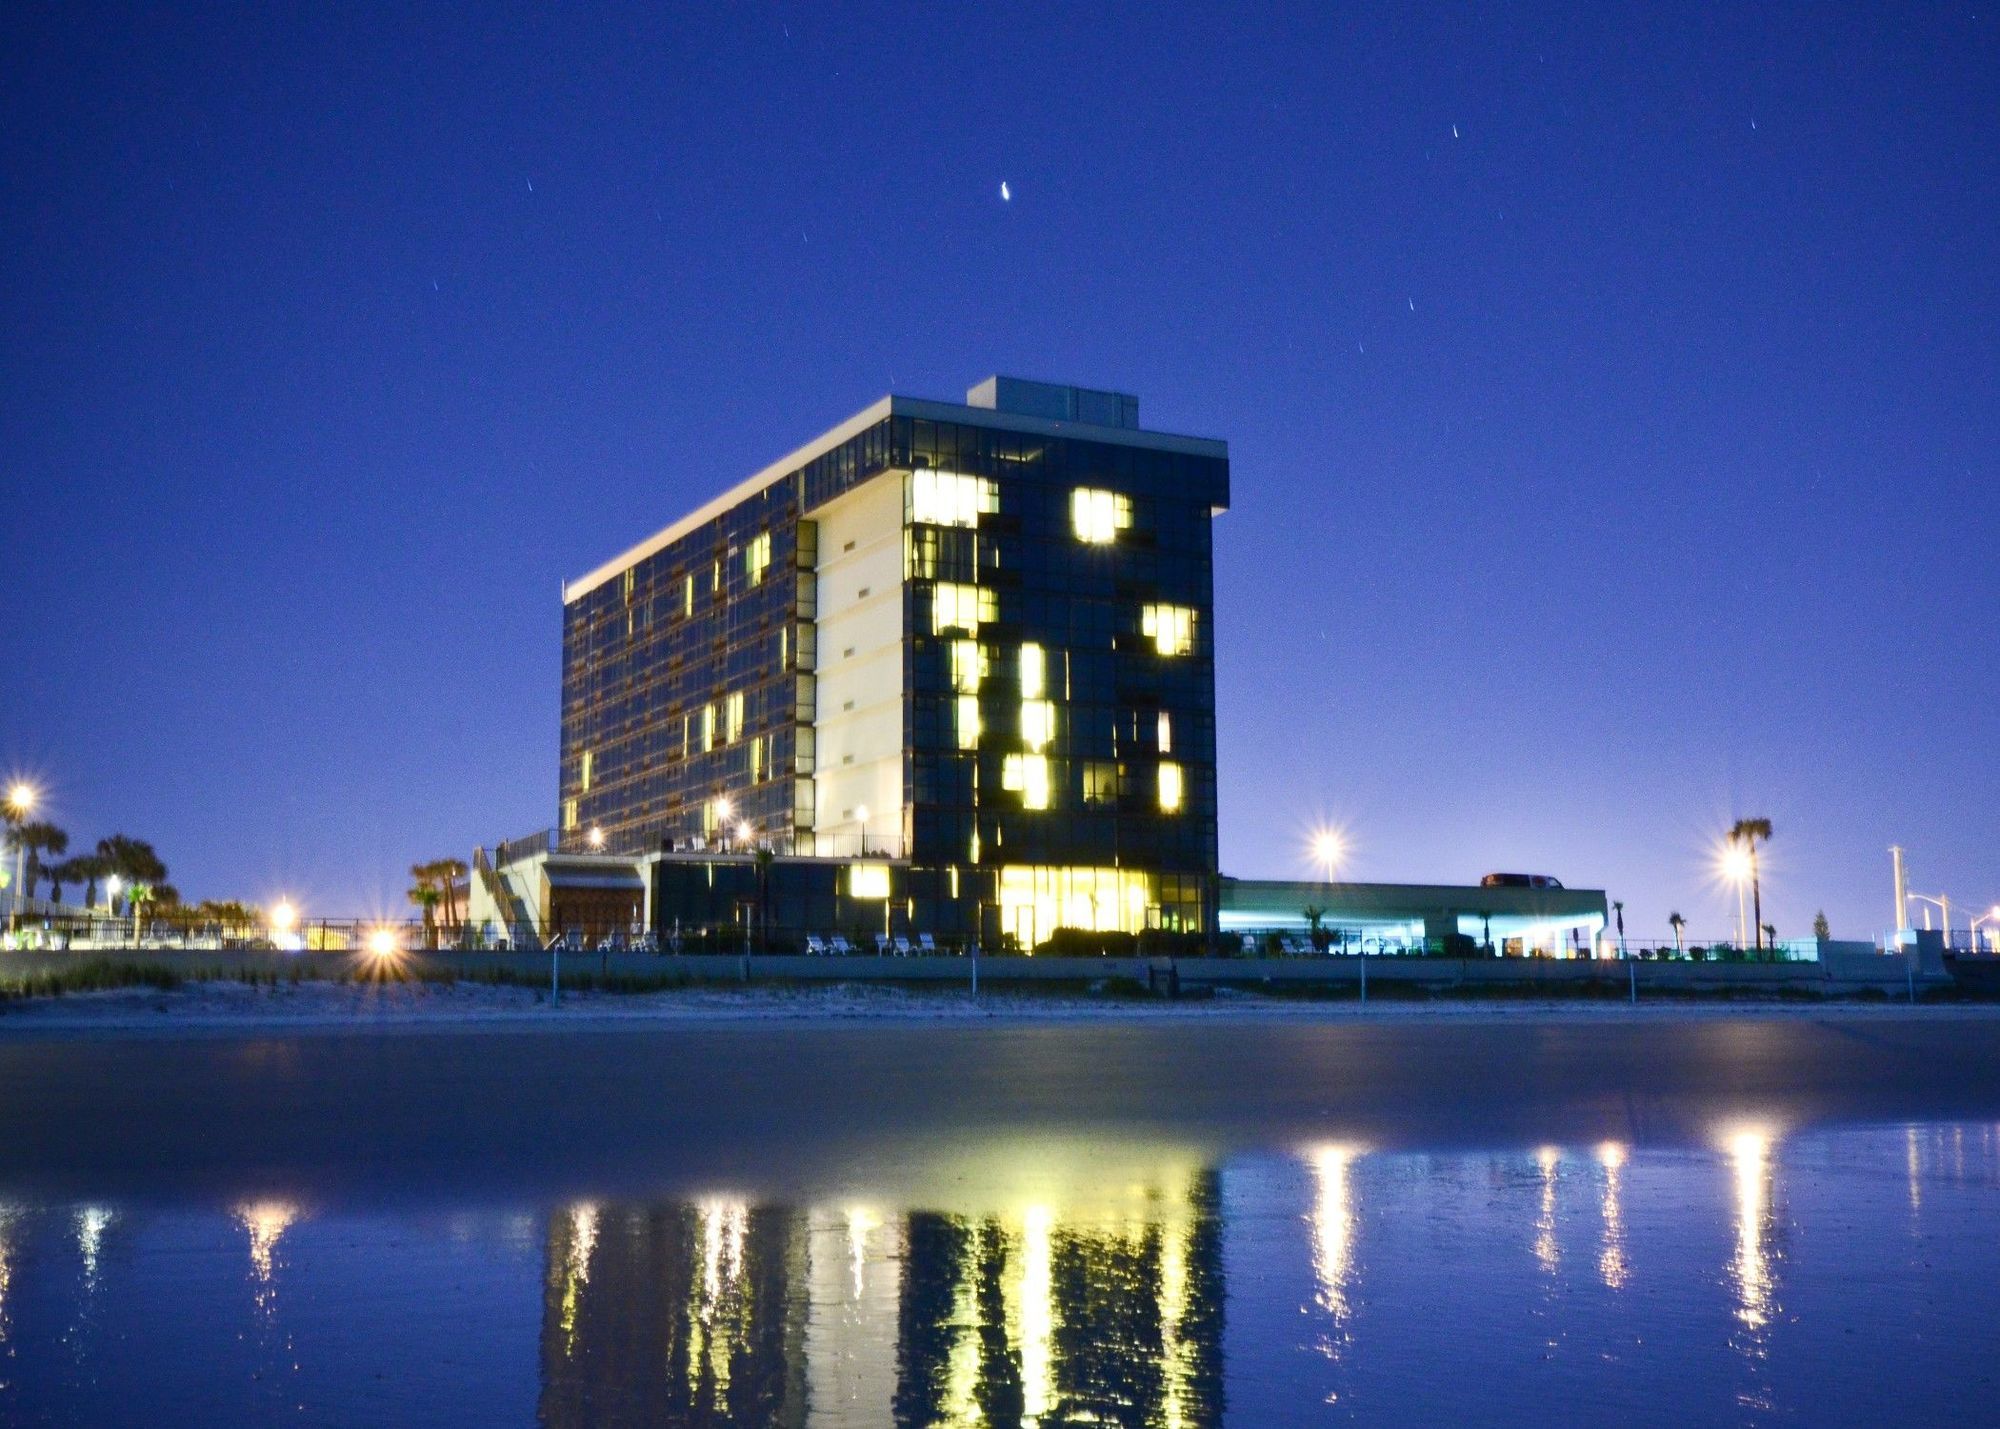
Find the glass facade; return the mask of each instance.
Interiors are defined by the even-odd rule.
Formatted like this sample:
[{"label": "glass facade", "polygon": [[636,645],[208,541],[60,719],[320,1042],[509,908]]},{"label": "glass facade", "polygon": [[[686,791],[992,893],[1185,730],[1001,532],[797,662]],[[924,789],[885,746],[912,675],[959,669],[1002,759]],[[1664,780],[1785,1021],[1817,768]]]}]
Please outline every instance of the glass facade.
[{"label": "glass facade", "polygon": [[891,410],[888,416],[565,603],[561,778],[563,844],[581,849],[595,828],[609,849],[628,852],[754,840],[786,852],[844,852],[813,842],[816,509],[875,478],[903,483],[903,813],[896,892],[912,928],[1034,946],[1059,926],[1212,929],[1217,866],[1211,517],[1228,503],[1228,458],[1155,444],[1017,430],[985,409],[910,404],[953,413],[948,421]]}]

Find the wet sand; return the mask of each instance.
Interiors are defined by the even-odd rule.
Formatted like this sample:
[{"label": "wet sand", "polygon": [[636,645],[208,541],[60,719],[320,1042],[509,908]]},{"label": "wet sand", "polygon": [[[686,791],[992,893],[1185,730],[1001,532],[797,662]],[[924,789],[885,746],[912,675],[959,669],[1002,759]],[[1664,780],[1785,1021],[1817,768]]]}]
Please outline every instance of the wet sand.
[{"label": "wet sand", "polygon": [[0,1018],[0,1197],[290,1195],[314,1200],[656,1195],[727,1187],[764,1194],[822,1193],[850,1186],[909,1195],[976,1191],[1030,1155],[1099,1179],[1164,1155],[1203,1159],[1243,1149],[1337,1142],[1386,1150],[1467,1149],[1615,1140],[1639,1146],[1711,1145],[1749,1124],[1779,1136],[1830,1124],[2000,1119],[2000,1016],[1983,1009],[1816,1008],[1763,1011],[1580,1008],[1413,1011],[1099,1008],[1095,1014],[812,1019],[755,1015],[599,1018],[576,1006],[531,1022],[488,1017],[383,1024],[243,1025],[119,1027]]}]

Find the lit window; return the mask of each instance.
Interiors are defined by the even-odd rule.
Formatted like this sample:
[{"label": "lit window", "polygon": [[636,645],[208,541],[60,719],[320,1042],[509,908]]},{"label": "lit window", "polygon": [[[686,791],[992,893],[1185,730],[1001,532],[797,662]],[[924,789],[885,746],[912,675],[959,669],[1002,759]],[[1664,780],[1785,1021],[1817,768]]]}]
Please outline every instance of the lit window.
[{"label": "lit window", "polygon": [[1053,740],[1055,731],[1054,705],[1049,700],[1023,700],[1021,707],[1021,737],[1031,750],[1038,751],[1045,750]]},{"label": "lit window", "polygon": [[854,864],[849,866],[847,873],[847,893],[851,898],[873,900],[885,900],[891,896],[890,869],[884,864]]},{"label": "lit window", "polygon": [[714,703],[710,702],[702,707],[702,748],[704,753],[712,751],[715,746],[716,723]]},{"label": "lit window", "polygon": [[1118,765],[1112,761],[1090,761],[1085,763],[1083,771],[1083,796],[1085,804],[1100,805],[1116,803],[1119,788]]},{"label": "lit window", "polygon": [[741,736],[745,721],[745,698],[743,692],[736,692],[728,695],[726,707],[726,727],[725,742],[734,744]]},{"label": "lit window", "polygon": [[1172,753],[1172,732],[1170,714],[1163,710],[1158,714],[1157,727],[1157,740],[1159,753]]},{"label": "lit window", "polygon": [[981,732],[979,701],[975,695],[961,695],[956,702],[956,722],[958,747],[962,750],[977,749]]},{"label": "lit window", "polygon": [[634,595],[636,571],[632,568],[628,568],[623,572],[622,585],[624,602],[629,605]]},{"label": "lit window", "polygon": [[685,578],[684,599],[684,616],[691,617],[694,609],[694,576],[690,574]]},{"label": "lit window", "polygon": [[761,739],[752,739],[750,746],[750,779],[753,784],[761,781],[763,764],[763,749],[765,741]]},{"label": "lit window", "polygon": [[1117,530],[1129,528],[1131,524],[1131,505],[1129,497],[1109,490],[1078,488],[1072,492],[1072,525],[1077,539],[1088,544],[1108,544],[1115,541]]},{"label": "lit window", "polygon": [[1023,645],[1020,650],[1019,669],[1022,694],[1026,698],[1036,698],[1044,695],[1046,683],[1046,659],[1044,650],[1039,644],[1029,643]]},{"label": "lit window", "polygon": [[994,619],[995,603],[993,592],[974,585],[942,582],[934,587],[933,633],[961,630],[976,634],[981,624]]},{"label": "lit window", "polygon": [[1046,810],[1050,804],[1049,760],[1041,754],[1005,755],[1002,766],[1002,784],[1005,789],[1021,793],[1024,808],[1032,810]]},{"label": "lit window", "polygon": [[1193,648],[1194,609],[1164,603],[1142,606],[1142,633],[1154,641],[1159,654],[1167,657],[1188,654]]},{"label": "lit window", "polygon": [[921,469],[912,473],[910,489],[910,522],[916,524],[977,528],[981,514],[991,514],[997,511],[997,491],[992,482],[984,478],[939,470]]},{"label": "lit window", "polygon": [[712,563],[712,576],[711,587],[712,593],[719,593],[722,588],[722,563],[719,559]]},{"label": "lit window", "polygon": [[578,801],[572,799],[564,802],[563,809],[563,822],[565,830],[571,830],[575,828],[579,821]]},{"label": "lit window", "polygon": [[585,750],[582,755],[580,787],[583,792],[588,792],[591,786],[593,769],[593,751]]},{"label": "lit window", "polygon": [[959,693],[975,693],[979,690],[985,673],[986,663],[983,647],[975,640],[956,640],[951,643],[950,650],[952,688]]},{"label": "lit window", "polygon": [[1162,811],[1175,811],[1181,809],[1183,794],[1183,773],[1180,764],[1172,762],[1162,762],[1159,767],[1158,782],[1158,804]]},{"label": "lit window", "polygon": [[747,544],[744,550],[745,569],[747,584],[754,586],[759,584],[771,561],[771,536],[766,532],[758,535]]}]

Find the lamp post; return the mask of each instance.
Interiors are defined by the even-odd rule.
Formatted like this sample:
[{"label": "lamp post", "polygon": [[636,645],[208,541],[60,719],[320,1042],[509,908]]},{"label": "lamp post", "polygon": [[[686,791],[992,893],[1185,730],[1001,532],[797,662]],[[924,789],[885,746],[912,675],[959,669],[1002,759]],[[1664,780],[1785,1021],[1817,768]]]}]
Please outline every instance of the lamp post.
[{"label": "lamp post", "polygon": [[858,851],[861,857],[866,857],[868,852],[867,841],[867,826],[870,815],[869,805],[863,804],[857,807],[855,812],[860,828],[859,840],[860,844]]},{"label": "lamp post", "polygon": [[281,947],[297,923],[297,911],[290,901],[281,899],[274,907],[270,916],[270,924],[273,935],[273,941]]},{"label": "lamp post", "polygon": [[[1912,893],[1907,895],[1911,899],[1939,908],[1943,929],[1943,939],[1945,946],[1949,948],[1950,934],[1950,900],[1948,895],[1933,896]],[[1929,926],[1928,908],[1925,917],[1927,930]]]},{"label": "lamp post", "polygon": [[8,793],[6,822],[12,827],[16,861],[11,903],[12,907],[12,929],[18,933],[21,914],[23,910],[26,844],[22,834],[22,828],[33,809],[37,798],[36,791],[24,782],[16,782]]}]

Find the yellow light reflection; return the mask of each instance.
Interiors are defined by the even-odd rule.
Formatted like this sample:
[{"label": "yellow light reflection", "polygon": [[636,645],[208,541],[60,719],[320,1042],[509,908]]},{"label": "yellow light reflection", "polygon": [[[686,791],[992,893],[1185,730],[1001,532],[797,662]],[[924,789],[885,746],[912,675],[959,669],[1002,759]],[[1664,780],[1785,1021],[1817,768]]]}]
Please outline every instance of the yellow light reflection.
[{"label": "yellow light reflection", "polygon": [[1340,1145],[1315,1147],[1308,1156],[1316,1187],[1316,1198],[1311,1220],[1311,1241],[1319,1304],[1334,1318],[1337,1326],[1345,1323],[1351,1309],[1348,1298],[1355,1221],[1348,1173],[1357,1153],[1356,1148]]},{"label": "yellow light reflection", "polygon": [[1557,1176],[1561,1154],[1555,1147],[1545,1146],[1537,1150],[1536,1157],[1541,1179],[1541,1194],[1534,1245],[1534,1254],[1543,1271],[1552,1275],[1559,1269],[1560,1255],[1556,1232]]},{"label": "yellow light reflection", "polygon": [[598,1210],[592,1203],[580,1202],[570,1208],[567,1249],[562,1261],[563,1282],[560,1321],[566,1355],[574,1350],[578,1304],[582,1289],[588,1282],[590,1262],[597,1240],[598,1230]]},{"label": "yellow light reflection", "polygon": [[1728,1149],[1734,1172],[1738,1217],[1738,1244],[1733,1268],[1738,1298],[1737,1318],[1748,1330],[1760,1330],[1770,1321],[1772,1281],[1765,1241],[1769,1203],[1769,1169],[1770,1137],[1758,1131],[1742,1131],[1731,1138]]},{"label": "yellow light reflection", "polygon": [[86,1289],[94,1288],[97,1279],[103,1236],[115,1219],[115,1212],[100,1206],[86,1206],[77,1211],[75,1221],[79,1249],[83,1264]]},{"label": "yellow light reflection", "polygon": [[275,1250],[285,1231],[299,1218],[300,1210],[296,1204],[284,1201],[268,1200],[240,1205],[235,1214],[249,1236],[249,1252],[253,1276],[261,1284],[269,1284],[273,1274]]},{"label": "yellow light reflection", "polygon": [[1618,1290],[1625,1286],[1628,1276],[1621,1198],[1621,1172],[1627,1158],[1626,1148],[1621,1143],[1606,1141],[1597,1148],[1597,1156],[1605,1174],[1601,1206],[1603,1225],[1603,1243],[1599,1259],[1600,1276],[1607,1289]]},{"label": "yellow light reflection", "polygon": [[1052,1253],[1053,1212],[1048,1206],[1038,1205],[1028,1208],[1023,1223],[1020,1285],[1021,1317],[1020,1341],[1024,1423],[1037,1426],[1050,1410],[1055,1396],[1051,1351],[1054,1328]]},{"label": "yellow light reflection", "polygon": [[848,1209],[845,1217],[851,1265],[854,1299],[859,1300],[865,1292],[865,1268],[870,1233],[881,1228],[882,1222],[874,1212],[866,1208],[857,1207]]}]

